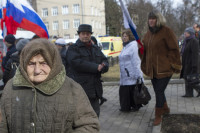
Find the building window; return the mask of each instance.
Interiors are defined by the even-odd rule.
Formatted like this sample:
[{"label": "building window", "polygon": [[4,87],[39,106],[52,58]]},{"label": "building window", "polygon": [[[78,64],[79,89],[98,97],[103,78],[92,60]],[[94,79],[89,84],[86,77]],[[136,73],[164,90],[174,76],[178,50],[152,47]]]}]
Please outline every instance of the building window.
[{"label": "building window", "polygon": [[95,25],[97,30],[99,27],[97,26],[99,26],[97,21]]},{"label": "building window", "polygon": [[73,12],[74,14],[78,14],[79,12],[79,4],[74,4],[73,7]]},{"label": "building window", "polygon": [[44,22],[45,25],[48,30],[49,28],[49,23],[48,22]]},{"label": "building window", "polygon": [[91,15],[94,15],[94,7],[91,7]]},{"label": "building window", "polygon": [[42,17],[48,17],[48,9],[46,8],[42,8]]},{"label": "building window", "polygon": [[92,28],[95,28],[95,21],[92,20]]},{"label": "building window", "polygon": [[80,20],[79,19],[75,19],[73,23],[73,25],[74,23],[73,28],[78,28],[80,24]]},{"label": "building window", "polygon": [[102,29],[102,23],[100,21],[99,26],[99,28]]},{"label": "building window", "polygon": [[33,4],[32,0],[28,0],[28,2],[29,2],[32,7],[33,5]]},{"label": "building window", "polygon": [[69,21],[67,20],[63,20],[63,29],[69,29]]},{"label": "building window", "polygon": [[98,9],[95,9],[95,16],[99,15],[98,14]]},{"label": "building window", "polygon": [[69,13],[68,8],[67,4],[66,6],[65,4],[62,8],[62,14],[65,15]]},{"label": "building window", "polygon": [[53,30],[58,30],[58,25],[59,27],[58,22],[59,21],[53,21],[53,28],[52,26]]},{"label": "building window", "polygon": [[74,39],[78,39],[79,37],[78,33],[77,35],[76,33],[74,36]]},{"label": "building window", "polygon": [[58,8],[57,7],[53,7],[52,10],[52,16],[57,16],[58,14]]},{"label": "building window", "polygon": [[66,39],[70,39],[70,34],[64,34],[64,38]]},{"label": "building window", "polygon": [[98,16],[101,16],[101,11],[99,9]]}]

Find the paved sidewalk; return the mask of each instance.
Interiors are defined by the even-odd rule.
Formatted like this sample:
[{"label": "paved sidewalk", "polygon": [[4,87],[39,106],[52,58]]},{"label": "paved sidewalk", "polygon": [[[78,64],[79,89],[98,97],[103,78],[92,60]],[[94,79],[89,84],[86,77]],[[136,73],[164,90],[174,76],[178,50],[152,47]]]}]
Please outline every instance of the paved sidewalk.
[{"label": "paved sidewalk", "polygon": [[[160,133],[160,130],[161,126],[154,126],[152,125],[154,117],[155,95],[152,86],[150,82],[146,82],[147,85],[151,94],[152,98],[148,105],[147,105],[143,107],[137,112],[123,113],[119,111],[120,106],[119,105],[119,95],[118,97],[119,86],[115,84],[108,86],[109,85],[104,86],[104,96],[109,100],[101,106],[100,122],[101,124],[101,132],[99,133]],[[166,90],[166,95],[167,101],[171,110],[171,114],[185,114],[189,113],[200,114],[200,96],[199,98],[193,97],[195,98],[183,98],[180,96],[184,95],[185,91],[185,86],[182,81],[183,80],[176,80],[179,82],[170,82]],[[194,93],[195,97],[197,94],[195,91]]]}]

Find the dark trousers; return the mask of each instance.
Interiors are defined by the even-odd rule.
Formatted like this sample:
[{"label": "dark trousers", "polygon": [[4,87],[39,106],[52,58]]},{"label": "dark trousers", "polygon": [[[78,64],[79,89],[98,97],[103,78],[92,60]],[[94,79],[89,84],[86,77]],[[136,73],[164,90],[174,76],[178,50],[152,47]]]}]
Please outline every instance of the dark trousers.
[{"label": "dark trousers", "polygon": [[188,96],[192,96],[193,98],[193,91],[194,89],[198,92],[196,93],[200,93],[200,84],[197,84],[193,85],[188,83],[186,79],[184,79],[185,81],[185,95]]},{"label": "dark trousers", "polygon": [[185,81],[185,95],[188,96],[192,96],[193,98],[193,89],[194,87],[190,85],[187,81],[186,79]]},{"label": "dark trousers", "polygon": [[89,98],[89,100],[93,109],[96,113],[99,118],[100,113],[100,109],[99,98]]},{"label": "dark trousers", "polygon": [[133,92],[135,87],[135,85],[127,85],[125,86],[120,86],[119,91],[119,97],[121,109],[123,111],[130,111],[132,106],[133,108],[135,105],[133,98],[133,94],[134,96]]},{"label": "dark trousers", "polygon": [[165,91],[166,88],[171,78],[172,77],[168,77],[164,78],[158,79],[155,78],[151,79],[151,80],[154,90],[156,98],[156,107],[160,108],[163,107],[164,103],[166,102]]}]

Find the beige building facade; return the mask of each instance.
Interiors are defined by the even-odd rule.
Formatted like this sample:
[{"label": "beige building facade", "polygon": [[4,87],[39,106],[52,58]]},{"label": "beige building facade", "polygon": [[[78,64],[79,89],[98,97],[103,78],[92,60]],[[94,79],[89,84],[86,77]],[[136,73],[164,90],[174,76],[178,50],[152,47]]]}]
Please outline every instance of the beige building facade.
[{"label": "beige building facade", "polygon": [[77,29],[78,31],[78,26],[81,24],[88,24],[92,25],[93,29],[93,35],[97,37],[97,36],[104,35],[106,34],[105,15],[105,4],[104,0],[34,0],[30,1],[31,3],[39,15],[41,17],[47,28],[50,36],[52,37],[54,36],[63,37],[67,39],[74,39],[78,38]]}]

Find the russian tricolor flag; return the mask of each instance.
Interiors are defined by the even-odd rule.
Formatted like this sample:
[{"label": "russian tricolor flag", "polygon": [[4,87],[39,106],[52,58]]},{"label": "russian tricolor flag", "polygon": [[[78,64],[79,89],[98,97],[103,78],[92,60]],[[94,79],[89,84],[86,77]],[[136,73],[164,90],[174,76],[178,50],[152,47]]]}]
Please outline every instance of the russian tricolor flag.
[{"label": "russian tricolor flag", "polygon": [[45,25],[42,20],[39,16],[34,10],[29,3],[25,0],[7,0],[6,7],[5,24],[7,29],[7,33],[10,34],[16,34],[16,31],[18,27],[34,32],[37,35],[43,38],[47,38],[49,37],[48,32]]},{"label": "russian tricolor flag", "polygon": [[123,0],[119,0],[123,14],[124,22],[124,26],[126,29],[130,28],[136,40],[140,46],[140,48],[139,49],[141,54],[143,54],[144,50],[144,48],[142,44],[136,31],[136,26],[131,19],[130,15],[127,9],[124,5],[122,1]]}]

